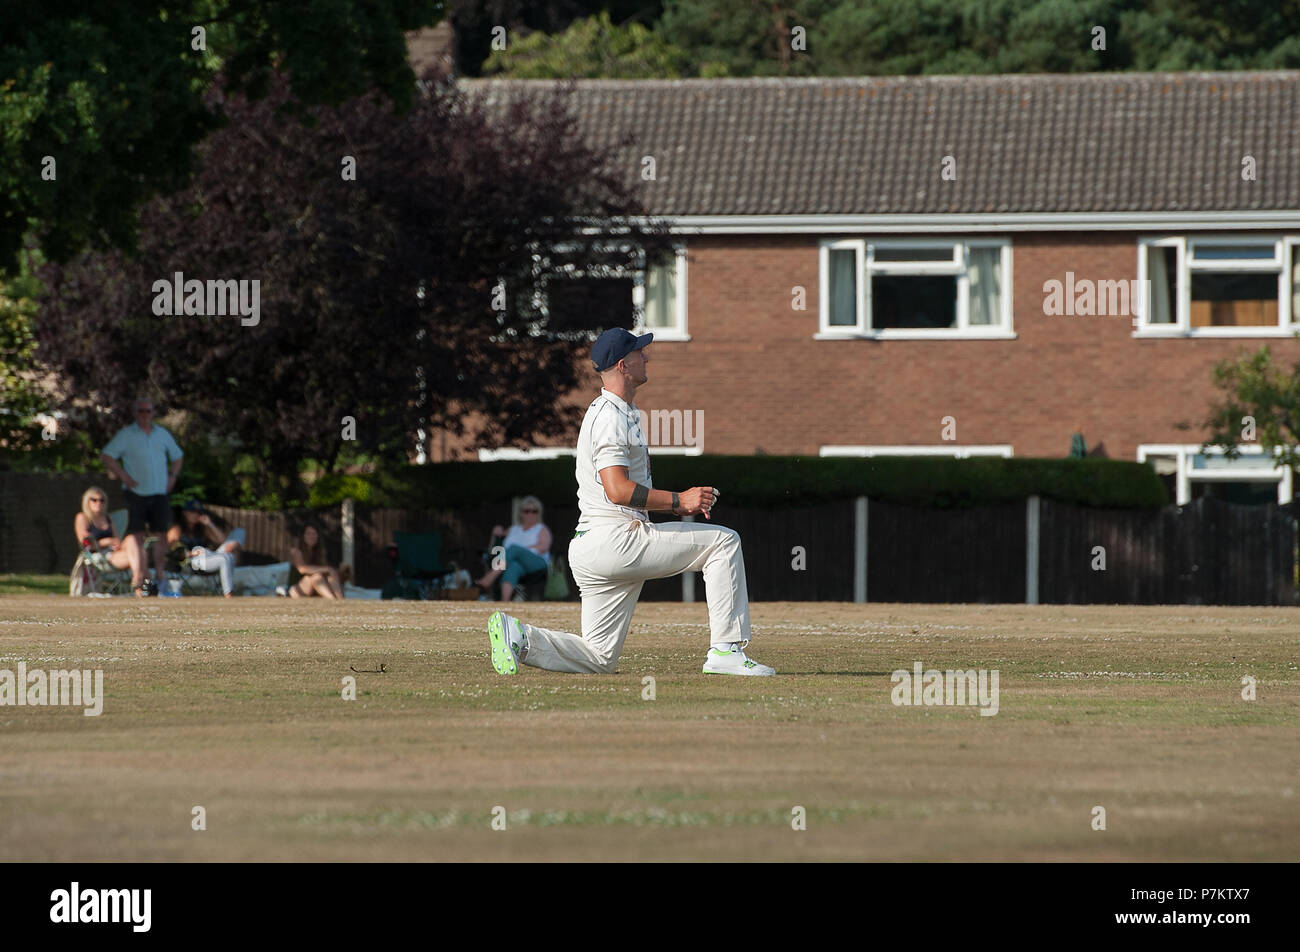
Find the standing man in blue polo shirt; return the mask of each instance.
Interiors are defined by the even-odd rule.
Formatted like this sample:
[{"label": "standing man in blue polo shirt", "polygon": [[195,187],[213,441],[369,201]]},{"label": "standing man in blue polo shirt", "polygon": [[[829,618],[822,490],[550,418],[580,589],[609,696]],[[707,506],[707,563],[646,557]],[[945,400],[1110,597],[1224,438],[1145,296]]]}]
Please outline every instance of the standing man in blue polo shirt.
[{"label": "standing man in blue polo shirt", "polygon": [[[163,537],[172,522],[168,497],[174,486],[182,464],[183,454],[170,432],[154,424],[154,407],[150,398],[142,397],[135,401],[135,422],[119,431],[104,449],[101,458],[109,474],[121,480],[129,513],[126,533],[133,536],[143,552],[146,530]],[[161,582],[164,577],[166,549],[165,540],[160,538],[152,550],[156,581]],[[136,594],[144,594],[144,577],[131,579]],[[142,559],[139,571],[144,572]]]}]

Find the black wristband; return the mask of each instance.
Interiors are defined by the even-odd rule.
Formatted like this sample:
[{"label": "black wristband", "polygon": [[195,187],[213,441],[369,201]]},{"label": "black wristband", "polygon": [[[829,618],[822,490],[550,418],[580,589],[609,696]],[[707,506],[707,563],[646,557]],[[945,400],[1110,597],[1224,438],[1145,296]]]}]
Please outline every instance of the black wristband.
[{"label": "black wristband", "polygon": [[635,483],[633,492],[631,496],[630,503],[631,508],[645,509],[648,501],[649,488]]},{"label": "black wristband", "polygon": [[672,511],[675,515],[680,505],[680,500],[679,493],[675,492],[672,492]]}]

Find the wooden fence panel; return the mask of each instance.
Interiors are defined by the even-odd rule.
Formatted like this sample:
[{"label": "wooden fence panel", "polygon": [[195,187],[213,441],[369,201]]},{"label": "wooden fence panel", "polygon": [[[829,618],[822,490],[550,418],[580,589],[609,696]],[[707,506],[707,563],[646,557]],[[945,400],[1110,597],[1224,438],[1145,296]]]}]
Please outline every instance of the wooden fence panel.
[{"label": "wooden fence panel", "polygon": [[1026,508],[1023,502],[961,510],[930,510],[871,501],[868,505],[868,600],[872,602],[949,602],[996,603],[1025,601]]}]

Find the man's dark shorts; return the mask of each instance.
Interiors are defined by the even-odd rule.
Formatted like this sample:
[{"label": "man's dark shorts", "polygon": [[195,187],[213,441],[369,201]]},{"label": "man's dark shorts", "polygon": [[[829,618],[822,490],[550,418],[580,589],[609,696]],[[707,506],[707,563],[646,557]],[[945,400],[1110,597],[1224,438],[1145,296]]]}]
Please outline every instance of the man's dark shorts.
[{"label": "man's dark shorts", "polygon": [[128,490],[124,492],[129,516],[126,533],[131,534],[149,531],[157,533],[165,532],[171,526],[172,516],[167,495],[163,494],[148,496],[140,496]]}]

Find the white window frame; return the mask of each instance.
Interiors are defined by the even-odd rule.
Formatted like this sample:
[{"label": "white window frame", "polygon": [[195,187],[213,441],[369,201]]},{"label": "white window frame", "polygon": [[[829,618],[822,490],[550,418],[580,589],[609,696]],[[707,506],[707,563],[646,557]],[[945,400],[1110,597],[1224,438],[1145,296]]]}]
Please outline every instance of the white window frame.
[{"label": "white window frame", "polygon": [[648,270],[645,264],[644,253],[640,255],[642,268],[634,277],[633,297],[635,321],[634,334],[654,333],[656,341],[685,342],[691,340],[688,329],[687,316],[687,261],[686,244],[679,242],[674,243],[676,275],[675,306],[677,321],[675,326],[664,328],[648,327],[645,323],[645,286]]},{"label": "white window frame", "polygon": [[[1138,280],[1142,292],[1139,298],[1137,324],[1132,336],[1148,338],[1189,337],[1252,338],[1288,337],[1300,330],[1300,315],[1292,312],[1291,272],[1300,255],[1300,234],[1194,234],[1171,236],[1143,236],[1138,239]],[[1196,271],[1213,272],[1278,272],[1278,326],[1191,327],[1191,276]],[[1174,312],[1174,322],[1167,324],[1150,324],[1150,287],[1148,283],[1147,249],[1152,247],[1173,247],[1177,249]],[[1273,244],[1273,259],[1197,260],[1194,253],[1196,245],[1257,246]]]},{"label": "white window frame", "polygon": [[[477,450],[479,462],[537,460],[576,457],[577,448],[555,447],[502,447],[498,448],[481,448]],[[649,446],[648,450],[651,456],[699,456],[703,454],[702,446],[694,447],[663,447]]]},{"label": "white window frame", "polygon": [[[819,329],[814,339],[938,340],[953,339],[1014,339],[1012,241],[1008,238],[867,238],[827,239],[819,240]],[[871,276],[875,274],[949,275],[957,278],[956,328],[899,328],[877,329],[870,326],[871,304]],[[969,320],[969,256],[971,248],[999,247],[1001,276],[1000,322],[989,325],[970,325]],[[830,325],[830,280],[829,257],[831,250],[853,249],[856,255],[857,319],[854,325]],[[953,260],[921,262],[876,262],[875,249],[931,249],[952,245]]]},{"label": "white window frame", "polygon": [[905,456],[949,457],[960,459],[972,457],[990,457],[1013,458],[1014,452],[1012,444],[939,444],[935,445],[822,445],[819,449],[819,457],[860,457]]},{"label": "white window frame", "polygon": [[[1270,469],[1255,467],[1234,470],[1231,466],[1210,471],[1193,469],[1192,458],[1198,455],[1214,456],[1225,454],[1224,448],[1215,446],[1204,447],[1200,444],[1139,444],[1137,451],[1138,462],[1149,462],[1154,458],[1174,458],[1175,464],[1176,505],[1190,504],[1192,482],[1276,482],[1278,487],[1278,503],[1283,504],[1291,502],[1294,496],[1294,474],[1291,468],[1280,464]],[[1265,452],[1260,445],[1237,446],[1240,456],[1263,457]]]},{"label": "white window frame", "polygon": [[[545,318],[550,318],[547,297],[542,288],[546,281],[565,278],[581,279],[586,277],[631,279],[632,283],[632,309],[633,331],[638,334],[653,332],[657,341],[687,341],[691,339],[687,330],[687,266],[686,243],[674,242],[672,246],[676,256],[676,282],[675,305],[679,323],[673,328],[645,328],[645,285],[647,269],[645,250],[633,242],[617,239],[597,243],[603,250],[630,253],[635,263],[630,265],[601,265],[594,267],[565,267],[558,269],[544,267],[543,253],[535,244],[532,253],[535,290],[533,298],[534,305]],[[551,249],[558,253],[574,252],[579,246],[572,242],[558,242]],[[543,331],[539,325],[529,329],[532,336],[539,336]],[[578,332],[589,340],[595,336],[587,332]]]},{"label": "white window frame", "polygon": [[506,460],[513,461],[528,460],[553,459],[576,456],[576,448],[550,447],[532,447],[526,448],[503,447],[499,448],[481,448],[477,450],[479,462],[489,462]]}]

